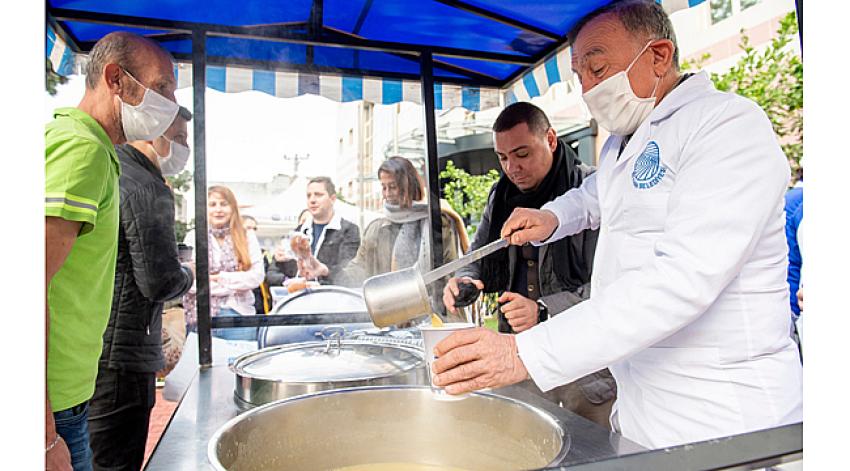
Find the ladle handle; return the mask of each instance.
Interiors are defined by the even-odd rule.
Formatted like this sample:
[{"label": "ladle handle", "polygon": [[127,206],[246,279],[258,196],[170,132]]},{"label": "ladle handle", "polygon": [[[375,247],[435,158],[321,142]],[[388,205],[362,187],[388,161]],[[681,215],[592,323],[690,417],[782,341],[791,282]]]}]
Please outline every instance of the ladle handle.
[{"label": "ladle handle", "polygon": [[508,246],[508,239],[502,238],[488,244],[455,260],[441,266],[423,275],[424,283],[427,285],[456,271],[466,266],[483,258],[492,253]]}]

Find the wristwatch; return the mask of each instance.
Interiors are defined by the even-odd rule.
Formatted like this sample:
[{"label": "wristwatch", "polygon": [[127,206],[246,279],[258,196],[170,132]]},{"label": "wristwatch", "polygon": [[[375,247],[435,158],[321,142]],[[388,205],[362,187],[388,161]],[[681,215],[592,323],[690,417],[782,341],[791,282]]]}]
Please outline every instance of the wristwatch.
[{"label": "wristwatch", "polygon": [[538,317],[540,321],[544,321],[549,319],[549,309],[545,302],[541,299],[537,299],[536,302],[538,306]]}]

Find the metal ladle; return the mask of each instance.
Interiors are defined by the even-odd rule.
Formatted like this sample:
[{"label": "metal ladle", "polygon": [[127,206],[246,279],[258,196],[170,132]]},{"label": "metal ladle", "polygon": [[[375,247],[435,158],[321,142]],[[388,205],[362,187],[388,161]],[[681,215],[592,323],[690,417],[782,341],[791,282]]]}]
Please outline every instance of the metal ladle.
[{"label": "metal ladle", "polygon": [[379,328],[403,323],[431,312],[426,286],[444,277],[469,264],[475,262],[508,245],[508,239],[499,239],[423,275],[417,267],[412,267],[371,277],[364,282],[363,291],[367,309],[374,324]]}]

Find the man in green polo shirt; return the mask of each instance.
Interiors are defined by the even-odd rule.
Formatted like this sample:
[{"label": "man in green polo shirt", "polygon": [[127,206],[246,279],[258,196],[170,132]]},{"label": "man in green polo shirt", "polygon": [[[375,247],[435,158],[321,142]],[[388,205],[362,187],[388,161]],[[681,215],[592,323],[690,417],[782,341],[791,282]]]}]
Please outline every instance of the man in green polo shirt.
[{"label": "man in green polo shirt", "polygon": [[110,313],[117,250],[119,194],[118,189],[119,163],[113,146],[131,140],[150,140],[161,135],[173,120],[178,110],[174,95],[176,87],[171,57],[155,43],[134,34],[120,32],[105,36],[92,49],[86,77],[86,92],[78,107],[58,109],[45,131],[45,265],[47,369],[45,429],[46,468],[88,470],[92,468],[87,428],[87,403],[94,389],[102,338]]}]

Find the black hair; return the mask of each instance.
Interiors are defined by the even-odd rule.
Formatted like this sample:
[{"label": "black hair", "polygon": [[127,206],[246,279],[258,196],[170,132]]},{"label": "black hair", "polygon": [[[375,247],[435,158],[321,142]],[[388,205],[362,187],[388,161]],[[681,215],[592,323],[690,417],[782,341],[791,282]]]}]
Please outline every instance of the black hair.
[{"label": "black hair", "polygon": [[192,112],[188,110],[188,109],[181,105],[179,107],[177,116],[182,119],[188,122],[192,120],[193,116]]},{"label": "black hair", "polygon": [[506,107],[499,115],[493,125],[492,130],[497,133],[507,131],[522,123],[526,123],[530,131],[535,134],[545,134],[551,127],[550,122],[546,115],[539,107],[527,102],[516,102]]}]

